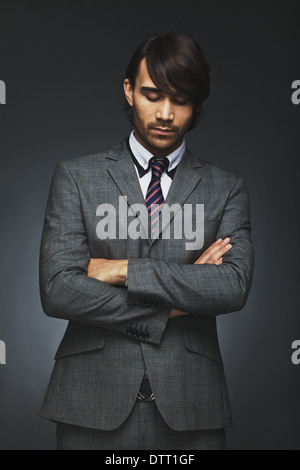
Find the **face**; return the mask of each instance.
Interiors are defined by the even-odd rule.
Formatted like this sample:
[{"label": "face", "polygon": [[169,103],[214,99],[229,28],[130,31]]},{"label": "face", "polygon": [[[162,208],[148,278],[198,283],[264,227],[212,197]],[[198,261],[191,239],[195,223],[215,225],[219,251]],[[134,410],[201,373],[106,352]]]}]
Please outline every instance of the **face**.
[{"label": "face", "polygon": [[135,137],[141,144],[158,158],[163,158],[169,154],[181,145],[184,136],[190,126],[193,116],[193,105],[191,101],[182,96],[164,93],[155,86],[150,77],[148,72],[145,57],[141,62],[134,89],[132,87],[129,80],[125,78],[124,85],[124,90],[126,98],[129,104],[133,109],[133,119],[135,130]]}]

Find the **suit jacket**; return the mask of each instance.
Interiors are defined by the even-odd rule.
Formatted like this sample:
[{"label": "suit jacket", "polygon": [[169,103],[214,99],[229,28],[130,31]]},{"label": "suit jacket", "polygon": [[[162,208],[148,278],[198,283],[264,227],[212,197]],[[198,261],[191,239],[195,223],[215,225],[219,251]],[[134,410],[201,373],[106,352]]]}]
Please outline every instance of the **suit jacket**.
[{"label": "suit jacket", "polygon": [[[204,246],[199,250],[186,250],[185,239],[152,238],[99,239],[95,230],[99,219],[97,208],[100,204],[109,203],[118,208],[120,195],[126,196],[128,205],[144,202],[133,163],[125,141],[107,151],[59,163],[52,181],[46,212],[40,255],[40,287],[43,309],[48,316],[70,320],[56,355],[54,368],[40,415],[50,420],[103,430],[114,430],[122,424],[133,409],[146,366],[158,409],[169,426],[175,430],[197,430],[230,427],[232,422],[230,406],[216,326],[216,316],[242,309],[246,302],[252,278],[253,256],[247,192],[243,180],[197,157],[187,150],[177,169],[166,200],[169,206],[176,203],[180,209],[185,204],[204,204]],[[109,285],[86,276],[89,258],[128,259],[128,287]],[[193,265],[200,254],[218,238],[230,236],[233,247],[224,257],[222,265]],[[191,315],[169,319],[171,307],[187,312]],[[165,231],[175,223],[172,213],[169,225],[160,229]]]}]

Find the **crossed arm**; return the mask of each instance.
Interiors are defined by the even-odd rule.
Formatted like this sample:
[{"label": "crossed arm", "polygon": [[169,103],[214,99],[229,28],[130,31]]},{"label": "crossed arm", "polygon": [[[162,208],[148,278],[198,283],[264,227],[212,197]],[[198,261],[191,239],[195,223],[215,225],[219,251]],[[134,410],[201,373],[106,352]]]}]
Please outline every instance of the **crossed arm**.
[{"label": "crossed arm", "polygon": [[[131,322],[142,324],[151,331],[150,343],[159,344],[169,318],[184,314],[207,315],[214,316],[239,310],[244,307],[251,284],[253,259],[247,191],[242,179],[233,180],[224,197],[225,203],[220,219],[216,235],[217,241],[206,250],[198,259],[195,264],[182,264],[149,258],[118,260],[91,259],[87,230],[83,216],[83,204],[78,183],[74,177],[67,162],[63,162],[58,165],[52,182],[47,205],[40,255],[40,290],[43,309],[47,315],[90,326],[105,328],[125,334]],[[128,289],[120,288],[125,282],[128,269]],[[143,298],[155,299],[153,303],[142,303]],[[231,246],[226,235],[230,236]]]},{"label": "crossed arm", "polygon": [[[93,278],[113,286],[120,285],[125,285],[128,271],[128,260],[109,260],[101,258],[97,259],[91,258],[88,267],[88,272],[87,273],[88,277]],[[194,264],[210,264],[221,265],[223,260],[222,256],[232,248],[229,236],[224,239],[220,238],[215,242],[206,250],[204,251]],[[170,312],[169,318],[175,318],[173,317],[188,315],[188,313],[174,308],[172,308]]]}]

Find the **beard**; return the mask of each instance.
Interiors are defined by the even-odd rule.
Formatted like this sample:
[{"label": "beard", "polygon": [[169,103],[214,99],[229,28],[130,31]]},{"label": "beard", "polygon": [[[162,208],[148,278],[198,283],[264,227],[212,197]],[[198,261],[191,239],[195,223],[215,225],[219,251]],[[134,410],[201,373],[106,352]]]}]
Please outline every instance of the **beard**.
[{"label": "beard", "polygon": [[[167,154],[173,151],[181,145],[184,136],[190,125],[190,121],[181,129],[177,126],[173,125],[172,122],[159,120],[150,122],[146,124],[137,113],[135,108],[133,106],[133,120],[135,131],[135,136],[140,143],[153,154],[157,153],[157,151],[163,152]],[[158,128],[169,131],[171,132],[168,134],[158,134],[153,131]]]}]

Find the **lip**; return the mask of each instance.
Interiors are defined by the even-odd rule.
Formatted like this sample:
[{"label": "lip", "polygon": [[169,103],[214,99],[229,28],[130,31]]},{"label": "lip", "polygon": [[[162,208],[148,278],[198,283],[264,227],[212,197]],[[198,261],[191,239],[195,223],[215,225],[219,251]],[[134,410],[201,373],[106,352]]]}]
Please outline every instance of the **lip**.
[{"label": "lip", "polygon": [[157,128],[152,128],[152,130],[156,133],[160,135],[169,135],[175,132],[169,129]]}]

